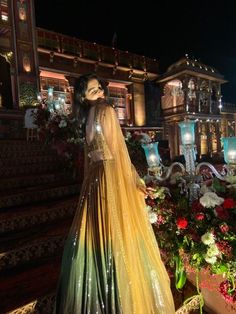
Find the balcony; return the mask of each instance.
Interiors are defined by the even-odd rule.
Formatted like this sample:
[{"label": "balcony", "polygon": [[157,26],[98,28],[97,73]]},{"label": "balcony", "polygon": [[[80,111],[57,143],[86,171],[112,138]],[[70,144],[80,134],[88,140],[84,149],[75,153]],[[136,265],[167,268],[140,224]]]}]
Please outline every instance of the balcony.
[{"label": "balcony", "polygon": [[225,102],[222,103],[221,113],[236,113],[236,104],[229,103]]},{"label": "balcony", "polygon": [[38,48],[42,48],[46,49],[63,54],[71,55],[78,58],[87,59],[95,61],[102,62],[127,68],[134,69],[157,74],[159,70],[158,67],[158,62],[154,59],[148,58],[144,56],[139,55],[125,51],[118,50],[114,48],[105,46],[90,42],[71,37],[57,33],[45,30],[46,29],[37,28],[37,34]]},{"label": "balcony", "polygon": [[166,108],[162,109],[163,115],[164,116],[169,116],[173,115],[186,113],[199,114],[207,114],[220,115],[220,113],[236,113],[236,104],[226,103],[222,103],[222,107],[220,110],[219,106],[219,102],[215,101],[211,101],[211,102],[210,106],[207,102],[206,104],[201,104],[200,109],[198,104],[190,103],[189,103],[187,111],[185,104],[182,104],[178,106]]}]

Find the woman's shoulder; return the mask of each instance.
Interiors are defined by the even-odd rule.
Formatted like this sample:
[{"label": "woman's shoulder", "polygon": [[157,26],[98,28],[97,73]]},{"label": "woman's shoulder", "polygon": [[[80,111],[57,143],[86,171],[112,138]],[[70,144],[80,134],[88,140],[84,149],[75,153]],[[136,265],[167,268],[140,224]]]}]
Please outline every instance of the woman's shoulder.
[{"label": "woman's shoulder", "polygon": [[98,109],[98,111],[102,112],[106,113],[104,112],[109,112],[114,111],[114,106],[107,101],[105,100],[103,100],[103,101],[99,103],[97,107]]}]

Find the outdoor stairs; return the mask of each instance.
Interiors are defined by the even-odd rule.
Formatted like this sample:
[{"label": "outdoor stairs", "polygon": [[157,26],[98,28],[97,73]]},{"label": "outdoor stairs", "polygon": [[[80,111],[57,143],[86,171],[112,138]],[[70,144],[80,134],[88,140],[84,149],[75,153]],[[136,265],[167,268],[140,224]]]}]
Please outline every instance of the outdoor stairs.
[{"label": "outdoor stairs", "polygon": [[22,314],[37,313],[48,314],[52,313],[64,242],[67,235],[76,209],[82,178],[74,177],[72,171],[66,168],[66,164],[48,147],[38,141],[27,142],[23,140],[0,140],[0,314]]}]

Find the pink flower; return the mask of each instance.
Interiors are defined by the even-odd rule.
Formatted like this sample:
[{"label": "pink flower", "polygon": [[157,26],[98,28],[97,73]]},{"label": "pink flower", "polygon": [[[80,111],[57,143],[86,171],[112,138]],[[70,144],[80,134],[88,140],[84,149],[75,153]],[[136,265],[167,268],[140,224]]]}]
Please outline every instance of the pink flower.
[{"label": "pink flower", "polygon": [[216,243],[216,244],[218,248],[222,253],[228,257],[232,257],[232,248],[228,242],[223,240],[220,241]]},{"label": "pink flower", "polygon": [[222,233],[225,233],[229,231],[229,225],[228,227],[227,223],[223,223],[219,225],[219,227]]},{"label": "pink flower", "polygon": [[226,301],[230,303],[234,303],[236,300],[236,291],[234,291],[230,293],[229,292],[230,289],[232,289],[232,285],[229,280],[226,280],[224,281],[220,284],[219,291],[222,295],[222,296]]},{"label": "pink flower", "polygon": [[205,216],[204,213],[200,213],[202,212],[198,213],[195,215],[195,219],[200,221],[204,220]]}]

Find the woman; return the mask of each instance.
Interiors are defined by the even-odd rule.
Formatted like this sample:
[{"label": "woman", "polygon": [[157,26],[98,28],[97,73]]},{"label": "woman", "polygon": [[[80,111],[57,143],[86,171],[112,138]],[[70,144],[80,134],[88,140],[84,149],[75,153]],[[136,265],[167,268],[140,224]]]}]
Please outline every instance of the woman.
[{"label": "woman", "polygon": [[65,247],[64,251],[56,301],[55,313],[71,314],[88,313],[107,313],[142,314],[161,313],[170,314],[175,312],[168,274],[161,260],[157,243],[146,213],[143,193],[147,194],[152,192],[145,187],[131,163],[119,123],[114,110],[106,101],[107,89],[101,80],[94,74],[89,74],[80,77],[75,86],[75,98],[80,105],[79,114],[82,128],[85,132],[85,164],[86,170],[78,207]]}]

